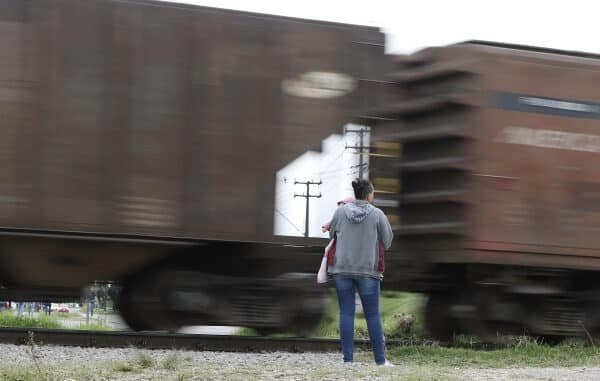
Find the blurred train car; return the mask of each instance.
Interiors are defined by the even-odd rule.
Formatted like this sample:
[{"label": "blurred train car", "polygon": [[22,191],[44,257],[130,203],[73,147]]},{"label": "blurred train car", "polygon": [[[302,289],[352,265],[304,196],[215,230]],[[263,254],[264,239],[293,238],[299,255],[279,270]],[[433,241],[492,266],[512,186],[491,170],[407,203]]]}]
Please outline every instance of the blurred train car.
[{"label": "blurred train car", "polygon": [[397,237],[387,267],[386,284],[392,288],[422,292],[430,295],[425,318],[431,334],[446,338],[457,332],[476,334],[491,340],[499,332],[514,333],[527,332],[544,336],[600,334],[600,176],[597,162],[600,148],[600,55],[473,41],[444,47],[426,49],[409,56],[396,57],[388,77],[387,103],[369,113],[366,121],[373,127],[370,175],[378,191],[376,203],[389,215]]},{"label": "blurred train car", "polygon": [[340,131],[353,115],[374,105],[383,56],[383,36],[376,28],[287,18],[144,0],[1,0],[0,9],[0,298],[12,300],[64,300],[78,297],[82,287],[96,280],[122,281],[121,314],[133,329],[174,329],[183,324],[234,324],[266,330],[289,328],[302,332],[317,324],[322,311],[322,289],[311,288],[303,273],[314,273],[323,247],[274,235],[275,172],[308,150],[319,150],[323,138]]}]

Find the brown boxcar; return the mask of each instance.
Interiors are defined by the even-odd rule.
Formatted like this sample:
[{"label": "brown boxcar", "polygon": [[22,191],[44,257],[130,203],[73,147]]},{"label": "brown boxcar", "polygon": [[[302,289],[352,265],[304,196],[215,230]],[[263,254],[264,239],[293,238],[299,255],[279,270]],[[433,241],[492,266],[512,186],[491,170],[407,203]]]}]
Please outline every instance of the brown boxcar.
[{"label": "brown boxcar", "polygon": [[600,300],[597,279],[600,268],[600,178],[596,162],[600,149],[600,57],[590,54],[480,42],[468,42],[424,51],[395,59],[395,69],[389,75],[388,103],[372,112],[373,148],[370,173],[378,190],[378,204],[388,213],[398,235],[388,267],[387,281],[392,287],[425,292],[430,295],[426,317],[431,332],[442,337],[458,331],[492,337],[498,331],[519,332],[523,330],[542,335],[563,335],[597,333],[600,326]]},{"label": "brown boxcar", "polygon": [[[318,150],[324,137],[341,131],[344,123],[374,100],[383,49],[383,36],[376,28],[287,18],[152,1],[132,0],[1,0],[0,5],[0,171],[0,281],[5,297],[22,298],[74,296],[83,285],[94,280],[124,280],[138,274],[143,268],[169,257],[194,270],[252,277],[313,270],[320,254],[312,251],[305,261],[292,247],[242,244],[246,242],[293,243],[273,235],[276,171],[309,149]],[[238,242],[225,246],[218,242]]]}]

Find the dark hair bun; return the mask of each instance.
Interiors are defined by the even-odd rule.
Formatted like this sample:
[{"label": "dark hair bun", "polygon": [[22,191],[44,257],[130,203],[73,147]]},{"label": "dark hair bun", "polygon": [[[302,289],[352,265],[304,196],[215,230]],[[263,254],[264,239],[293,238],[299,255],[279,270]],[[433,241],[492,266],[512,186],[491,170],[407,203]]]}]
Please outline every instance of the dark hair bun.
[{"label": "dark hair bun", "polygon": [[352,181],[352,185],[356,199],[365,200],[367,199],[368,194],[370,194],[374,190],[373,186],[370,181],[363,179],[357,178],[356,180]]}]

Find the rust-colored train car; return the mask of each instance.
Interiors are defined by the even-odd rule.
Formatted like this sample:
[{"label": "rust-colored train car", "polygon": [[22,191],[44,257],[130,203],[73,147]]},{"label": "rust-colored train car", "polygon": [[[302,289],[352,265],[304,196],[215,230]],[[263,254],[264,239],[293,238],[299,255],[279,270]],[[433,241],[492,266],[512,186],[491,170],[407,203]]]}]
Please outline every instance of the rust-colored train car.
[{"label": "rust-colored train car", "polygon": [[[274,237],[275,172],[309,149],[318,150],[324,137],[341,131],[344,123],[374,100],[373,81],[379,76],[384,36],[375,28],[287,18],[144,0],[1,0],[0,5],[0,282],[3,297],[20,299],[63,298],[78,295],[80,288],[94,280],[128,280],[124,292],[134,303],[138,292],[150,292],[149,279],[176,279],[162,274],[174,260],[180,268],[208,274],[242,275],[249,278],[278,276],[287,272],[314,271],[320,252],[282,246],[293,241]],[[252,316],[239,312],[273,304],[274,296],[266,295],[252,306],[230,304],[222,287],[219,296],[226,307],[220,317],[211,316],[196,320],[246,325],[267,324],[273,310],[252,310]],[[140,321],[138,316],[150,316],[148,308],[138,304],[126,317],[132,326],[143,328],[168,327],[158,321]],[[203,295],[204,305],[189,305],[182,310],[208,313],[219,308],[205,301],[215,299],[215,294]],[[193,275],[178,277],[186,280],[185,290],[199,286]],[[152,276],[144,269],[158,262],[153,271]]]},{"label": "rust-colored train car", "polygon": [[433,48],[395,59],[393,72],[389,74],[388,104],[372,112],[369,124],[373,126],[373,148],[370,173],[374,181],[380,206],[389,214],[398,237],[388,267],[387,283],[394,288],[425,292],[430,296],[426,316],[431,332],[442,337],[458,331],[493,337],[497,331],[518,332],[522,330],[541,335],[579,335],[587,331],[598,335],[600,326],[600,287],[597,281],[600,269],[600,181],[597,162],[600,149],[600,57],[590,54],[473,41],[445,47]]}]

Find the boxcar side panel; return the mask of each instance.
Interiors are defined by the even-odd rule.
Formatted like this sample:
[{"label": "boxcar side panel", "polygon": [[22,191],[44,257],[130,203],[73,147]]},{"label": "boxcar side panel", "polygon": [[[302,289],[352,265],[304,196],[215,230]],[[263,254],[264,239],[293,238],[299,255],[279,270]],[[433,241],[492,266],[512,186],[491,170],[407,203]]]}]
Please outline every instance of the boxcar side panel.
[{"label": "boxcar side panel", "polygon": [[[537,58],[522,59],[496,57],[486,69],[487,107],[483,110],[485,123],[480,132],[483,149],[487,154],[480,159],[479,173],[485,175],[477,179],[481,206],[473,221],[476,239],[481,241],[510,243],[516,245],[527,245],[519,248],[524,251],[548,251],[548,247],[564,248],[558,252],[569,254],[571,248],[599,249],[598,228],[600,221],[600,176],[598,176],[596,159],[600,150],[600,99],[597,94],[597,86],[600,82],[600,66],[596,60],[581,59],[577,62]],[[596,255],[593,250],[586,255]]]},{"label": "boxcar side panel", "polygon": [[[367,92],[356,91],[369,79],[377,79],[383,55],[383,36],[374,28],[302,20],[156,2],[107,0],[82,1],[72,0],[25,1],[5,0],[0,7],[0,110],[1,114],[0,174],[0,226],[18,228],[241,240],[273,240],[275,172],[306,151],[320,148],[321,141],[331,133],[340,133],[344,124],[370,104]],[[351,80],[336,96],[318,96],[330,83],[310,83],[311,73],[338,73]],[[309,93],[286,91],[285,83],[303,87]]]}]

